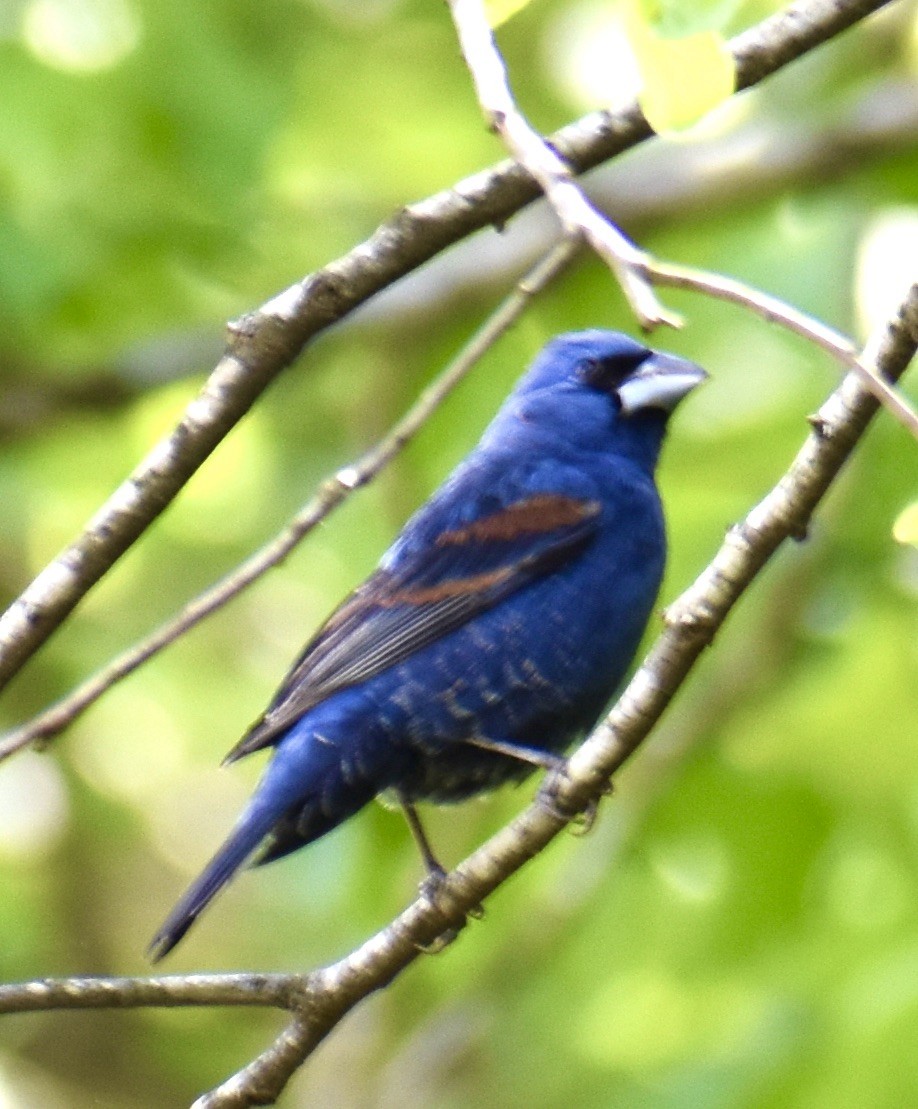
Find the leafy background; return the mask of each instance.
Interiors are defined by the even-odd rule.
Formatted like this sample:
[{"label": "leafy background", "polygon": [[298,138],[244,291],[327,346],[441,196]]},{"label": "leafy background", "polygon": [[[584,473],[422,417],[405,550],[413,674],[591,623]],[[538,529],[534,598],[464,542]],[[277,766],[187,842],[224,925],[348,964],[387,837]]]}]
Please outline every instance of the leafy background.
[{"label": "leafy background", "polygon": [[[657,733],[624,774],[590,837],[567,837],[510,884],[447,953],[427,959],[349,1018],[292,1085],[284,1103],[362,1106],[901,1107],[918,1092],[918,558],[890,536],[895,517],[916,495],[915,443],[882,416],[803,544],[783,552],[733,617]],[[0,12],[0,588],[8,600],[57,552],[184,406],[219,353],[223,323],[359,241],[397,206],[446,186],[501,156],[481,121],[444,7],[416,0],[257,2],[249,0],[7,0]],[[368,570],[404,519],[470,446],[526,361],[550,334],[583,326],[633,327],[605,270],[587,261],[541,299],[387,474],[348,503],[277,571],[113,692],[46,754],[27,754],[0,767],[0,977],[145,972],[144,946],[174,898],[220,840],[259,772],[254,762],[222,771],[215,764],[265,702],[306,635]],[[859,336],[902,291],[918,245],[916,131],[859,151],[843,143],[870,105],[884,104],[901,124],[918,68],[916,7],[902,2],[705,121],[589,177],[590,187],[654,253],[740,276]],[[189,488],[6,693],[1,716],[9,726],[44,706],[272,534],[321,479],[379,436],[468,335],[531,258],[548,220],[529,216],[458,249],[315,344],[215,454]],[[678,416],[661,472],[673,546],[663,601],[694,578],[732,523],[780,476],[837,373],[822,354],[733,308],[670,292],[688,327],[655,341],[705,364],[714,379]],[[420,868],[400,817],[374,806],[296,858],[241,879],[199,924],[167,969],[302,969],[343,955],[412,897]],[[183,1104],[257,1052],[279,1023],[272,1013],[212,1011],[8,1016],[0,1026],[0,1106],[149,1107]],[[626,93],[615,81],[620,8],[587,0],[535,0],[499,32],[522,105],[543,131]],[[531,796],[532,785],[426,815],[442,857],[457,861]],[[657,33],[737,32],[777,6],[739,1],[632,9]],[[627,187],[648,167],[656,190],[685,179],[678,206]],[[777,151],[800,156],[776,175]],[[818,170],[803,156],[823,142]]]}]

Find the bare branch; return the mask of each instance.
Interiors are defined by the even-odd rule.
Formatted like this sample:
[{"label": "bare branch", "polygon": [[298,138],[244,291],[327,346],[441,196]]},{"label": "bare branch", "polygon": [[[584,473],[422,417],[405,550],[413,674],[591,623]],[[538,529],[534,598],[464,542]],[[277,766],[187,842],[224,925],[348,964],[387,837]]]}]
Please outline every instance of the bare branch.
[{"label": "bare branch", "polygon": [[[147,528],[275,377],[300,354],[311,338],[450,245],[485,226],[502,223],[540,194],[535,181],[520,165],[505,163],[402,210],[346,255],[294,285],[230,327],[229,348],[173,432],[157,445],[89,522],[83,532],[31,583],[0,619],[0,686],[6,684],[115,562]],[[737,63],[739,88],[748,87],[882,7],[891,0],[803,0],[737,37],[730,45]],[[594,113],[565,127],[551,139],[551,145],[576,174],[584,171],[650,137],[651,131],[636,104],[618,113]]]},{"label": "bare branch", "polygon": [[[692,142],[665,140],[644,146],[638,158],[613,160],[590,173],[589,194],[598,207],[635,235],[697,215],[724,214],[735,208],[780,193],[839,180],[850,175],[854,166],[860,174],[879,160],[914,149],[918,140],[918,87],[904,79],[891,76],[852,95],[834,97],[830,115],[808,103],[799,103],[799,114],[793,118],[769,110],[765,99],[747,118],[716,134],[692,136]],[[423,271],[388,290],[384,298],[366,308],[364,319],[389,319],[402,312],[416,313],[434,304],[438,310],[483,289],[501,289],[528,261],[536,258],[557,238],[557,217],[544,205],[534,206],[504,228],[502,234],[468,240],[439,257]],[[882,45],[893,51],[905,32],[903,23],[889,21],[884,27]]]},{"label": "bare branch", "polygon": [[[664,631],[611,713],[570,757],[565,775],[546,780],[533,803],[445,878],[433,901],[422,896],[389,925],[343,960],[305,976],[199,976],[171,979],[54,980],[0,988],[0,1012],[147,1004],[279,1004],[295,1015],[263,1055],[196,1102],[197,1109],[229,1109],[273,1102],[302,1062],[353,1006],[388,983],[435,942],[449,942],[490,893],[549,844],[568,823],[607,792],[609,779],[642,742],[738,600],[784,540],[804,535],[812,514],[859,441],[878,405],[852,372],[812,419],[813,429],[793,463],[772,491],[728,534],[721,549],[693,585],[667,609]],[[864,364],[875,365],[891,381],[901,377],[918,347],[918,285],[914,285],[898,316],[871,338],[861,357]],[[243,999],[233,999],[237,986]]]},{"label": "bare branch", "polygon": [[651,283],[680,287],[689,287],[744,305],[770,321],[776,321],[817,343],[858,373],[871,391],[914,436],[918,439],[918,414],[868,366],[859,361],[852,343],[832,330],[783,303],[735,280],[684,267],[659,264],[625,237],[618,228],[592,205],[577,184],[569,166],[527,121],[517,107],[510,88],[506,69],[490,28],[482,0],[449,0],[466,62],[474,81],[479,102],[491,126],[500,136],[510,153],[539,183],[568,237],[585,239],[614,271],[642,327],[649,330],[663,323],[681,327],[681,319],[663,309],[652,292]]},{"label": "bare branch", "polygon": [[734,279],[694,268],[648,260],[647,272],[654,281],[667,286],[692,289],[745,307],[769,322],[776,323],[815,343],[855,373],[870,392],[918,440],[918,415],[905,397],[879,375],[875,367],[865,360],[866,355],[859,356],[853,342],[842,334],[780,300]]},{"label": "bare branch", "polygon": [[556,214],[566,235],[575,240],[582,238],[601,256],[616,276],[642,328],[649,331],[664,323],[676,327],[681,326],[681,319],[661,305],[645,275],[645,255],[617,227],[593,206],[575,182],[571,167],[533,128],[518,109],[510,88],[506,69],[487,20],[482,0],[449,0],[464,57],[474,82],[479,102],[491,128],[499,135],[512,156],[536,180]]},{"label": "bare branch", "polygon": [[786,8],[735,37],[728,45],[735,61],[738,91],[749,88],[780,68],[797,59],[820,43],[839,34],[860,20],[892,2],[874,3],[869,0],[818,0],[814,4],[804,0],[797,0]]},{"label": "bare branch", "polygon": [[298,979],[290,974],[239,974],[217,975],[198,974],[139,978],[112,978],[80,977],[38,980],[17,984],[0,984],[0,1013],[17,1013],[67,1009],[104,1009],[150,1007],[229,1006],[273,1006],[289,1010]]}]

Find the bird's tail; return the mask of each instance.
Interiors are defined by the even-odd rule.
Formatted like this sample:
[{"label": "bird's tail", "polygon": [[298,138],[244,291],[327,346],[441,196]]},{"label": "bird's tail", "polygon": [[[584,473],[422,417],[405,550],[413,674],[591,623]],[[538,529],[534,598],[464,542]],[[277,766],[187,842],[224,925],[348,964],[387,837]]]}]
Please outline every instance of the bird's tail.
[{"label": "bird's tail", "polygon": [[277,821],[277,811],[256,794],[249,806],[242,814],[229,837],[200,875],[191,885],[173,909],[152,940],[148,952],[153,962],[157,962],[177,945],[201,913],[232,877],[256,852]]},{"label": "bird's tail", "polygon": [[176,946],[205,908],[243,865],[251,861],[265,862],[278,858],[323,836],[363,806],[388,784],[379,760],[347,758],[343,745],[334,744],[311,729],[290,733],[276,751],[250,801],[223,846],[179,901],[151,942],[148,954],[157,962]]}]

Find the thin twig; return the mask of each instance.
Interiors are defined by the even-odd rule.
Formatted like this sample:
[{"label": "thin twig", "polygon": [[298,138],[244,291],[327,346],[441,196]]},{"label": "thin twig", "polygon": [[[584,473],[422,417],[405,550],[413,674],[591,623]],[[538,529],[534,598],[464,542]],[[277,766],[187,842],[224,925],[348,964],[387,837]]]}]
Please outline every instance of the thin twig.
[{"label": "thin twig", "polygon": [[527,121],[514,101],[505,66],[486,18],[482,0],[448,0],[464,56],[474,82],[480,104],[493,129],[501,136],[509,152],[539,183],[568,236],[584,238],[613,269],[642,326],[648,330],[662,322],[681,327],[681,319],[665,311],[650,291],[651,283],[673,287],[690,287],[746,306],[770,321],[776,321],[817,343],[861,376],[868,388],[914,436],[918,439],[918,414],[871,367],[859,361],[854,344],[833,330],[775,299],[732,279],[686,267],[660,263],[636,247],[615,225],[592,205],[576,182],[569,166]]},{"label": "thin twig", "polygon": [[671,287],[691,289],[745,307],[769,322],[776,323],[818,345],[856,374],[871,394],[918,440],[918,415],[905,397],[879,375],[875,366],[865,361],[866,355],[859,355],[853,340],[781,300],[732,278],[687,266],[660,262],[654,259],[646,262],[648,276],[656,283]]},{"label": "thin twig", "polygon": [[613,270],[643,330],[649,331],[662,324],[679,327],[682,319],[661,305],[645,275],[644,253],[592,205],[575,181],[572,169],[558,153],[529,123],[518,108],[510,88],[506,69],[487,20],[482,0],[448,0],[465,60],[473,80],[480,105],[491,127],[501,138],[510,154],[538,183],[568,236],[574,239],[584,238]]},{"label": "thin twig", "polygon": [[354,462],[323,482],[309,502],[289,521],[283,531],[224,578],[189,603],[176,615],[136,645],[121,654],[62,699],[26,723],[0,738],[0,762],[30,744],[48,741],[60,733],[114,685],[211,614],[218,610],[287,556],[308,533],[358,488],[372,480],[409,442],[439,406],[495,342],[518,320],[532,299],[545,288],[569,265],[578,250],[577,244],[567,241],[556,246],[518,282],[516,287],[384,438]]},{"label": "thin twig", "polygon": [[300,979],[296,975],[276,974],[235,973],[231,974],[199,974],[144,977],[78,977],[36,980],[24,983],[0,984],[0,1013],[18,1013],[68,1009],[104,1009],[149,1007],[238,1006],[276,1007],[289,1010]]}]

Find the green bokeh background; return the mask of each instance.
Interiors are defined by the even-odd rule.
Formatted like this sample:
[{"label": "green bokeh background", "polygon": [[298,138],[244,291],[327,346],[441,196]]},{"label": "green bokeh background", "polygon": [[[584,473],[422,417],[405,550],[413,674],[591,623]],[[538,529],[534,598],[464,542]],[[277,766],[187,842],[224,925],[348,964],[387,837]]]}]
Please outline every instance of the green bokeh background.
[{"label": "green bokeh background", "polygon": [[[903,1107],[918,1098],[918,558],[891,538],[894,518],[918,493],[918,445],[882,415],[803,543],[783,551],[735,613],[650,742],[623,774],[592,835],[564,838],[501,891],[449,951],[421,962],[349,1017],[290,1086],[284,1105],[463,1107]],[[358,242],[396,208],[497,160],[501,149],[482,124],[443,4],[391,3],[133,0],[37,1],[0,7],[0,587],[6,602],[57,552],[179,413],[219,354],[223,324]],[[0,766],[0,978],[148,972],[142,951],[175,897],[221,839],[258,774],[257,760],[221,771],[216,764],[263,705],[307,634],[374,563],[403,520],[469,447],[538,345],[560,329],[634,326],[604,268],[588,261],[561,280],[487,357],[402,458],[244,596],[113,691],[50,749]],[[494,232],[319,340],[259,403],[183,494],[5,693],[1,721],[10,726],[56,698],[271,536],[322,479],[380,436],[508,289],[532,245],[492,266],[505,240]],[[661,256],[734,274],[858,335],[887,276],[907,270],[918,185],[915,139],[878,155],[841,157],[832,170],[763,190],[755,182],[689,212],[640,222],[641,242]],[[662,601],[673,599],[706,564],[725,532],[781,476],[838,375],[824,355],[737,309],[685,294],[664,294],[688,325],[655,341],[706,365],[714,380],[679,413],[661,471],[673,547]],[[27,1015],[0,1021],[0,1106],[134,1109],[184,1104],[252,1057],[281,1025],[274,1013],[218,1011]],[[375,805],[307,852],[237,882],[169,961],[168,970],[306,969],[344,954],[408,903],[420,873],[403,821]],[[900,4],[741,99],[739,127],[810,127],[829,137],[861,99],[918,71],[915,5]],[[500,32],[525,111],[546,132],[592,106],[570,92],[570,26],[603,18],[601,5],[537,0]],[[458,861],[532,796],[531,784],[462,807],[429,811],[426,822],[444,860]],[[709,4],[705,19],[732,33],[770,12],[772,4]],[[84,62],[64,61],[55,31],[82,12]],[[893,216],[901,232],[878,270],[866,250]]]}]

